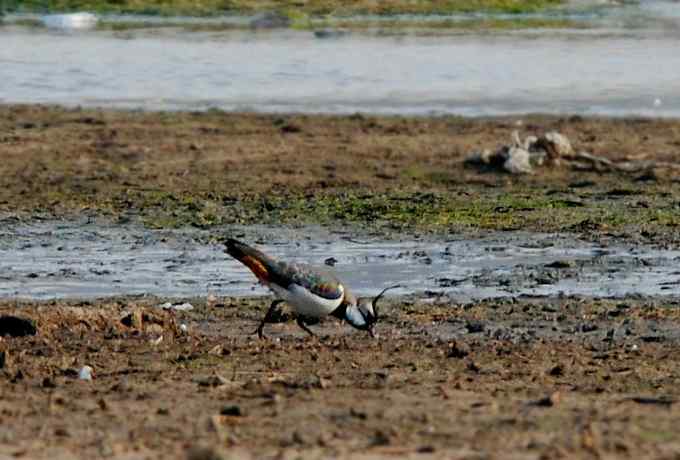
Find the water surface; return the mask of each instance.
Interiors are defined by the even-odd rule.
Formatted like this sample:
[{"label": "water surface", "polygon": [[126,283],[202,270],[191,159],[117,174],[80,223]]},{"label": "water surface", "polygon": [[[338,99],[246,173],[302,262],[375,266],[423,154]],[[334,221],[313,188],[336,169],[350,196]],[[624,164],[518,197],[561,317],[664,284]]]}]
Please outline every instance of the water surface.
[{"label": "water surface", "polygon": [[189,33],[172,29],[117,33],[101,31],[68,32],[13,27],[0,27],[0,103],[42,103],[152,110],[203,110],[211,108],[235,111],[350,113],[355,111],[395,114],[457,114],[473,116],[535,112],[617,115],[680,116],[680,78],[679,27],[629,28],[618,25],[607,29],[434,36],[386,36],[351,34],[333,39],[317,39],[312,31],[283,30],[262,32],[236,31]]},{"label": "water surface", "polygon": [[82,298],[134,294],[151,294],[164,297],[204,296],[209,293],[227,296],[259,295],[267,293],[248,269],[224,253],[221,246],[204,242],[217,235],[238,235],[275,257],[323,266],[334,261],[334,271],[359,295],[372,295],[388,285],[402,284],[395,293],[428,296],[449,295],[458,300],[527,295],[586,295],[600,297],[623,297],[631,295],[680,295],[680,251],[625,244],[603,246],[579,240],[568,234],[555,235],[508,232],[493,234],[477,239],[416,239],[408,237],[385,240],[370,238],[357,239],[350,234],[330,232],[319,228],[279,229],[260,227],[214,230],[210,233],[197,230],[148,230],[132,225],[116,226],[72,221],[6,225],[0,232],[0,296],[44,299],[70,297]]}]

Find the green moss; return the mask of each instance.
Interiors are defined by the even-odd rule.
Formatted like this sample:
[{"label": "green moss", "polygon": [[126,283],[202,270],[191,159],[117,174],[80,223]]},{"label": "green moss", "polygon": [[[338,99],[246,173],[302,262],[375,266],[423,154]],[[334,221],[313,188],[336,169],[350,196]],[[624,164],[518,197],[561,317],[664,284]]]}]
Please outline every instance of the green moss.
[{"label": "green moss", "polygon": [[370,192],[341,190],[311,195],[294,192],[230,196],[198,191],[128,190],[93,193],[77,193],[53,188],[34,198],[42,204],[25,210],[31,213],[66,213],[86,209],[114,217],[126,215],[138,216],[150,228],[174,228],[188,226],[207,228],[228,224],[285,224],[350,225],[378,231],[403,230],[435,233],[477,229],[490,230],[566,231],[587,231],[591,228],[610,231],[625,231],[632,229],[651,231],[672,231],[680,225],[680,218],[674,207],[643,208],[630,206],[625,200],[577,202],[524,189],[485,191],[479,190],[472,193],[461,193],[457,190],[429,192]]}]

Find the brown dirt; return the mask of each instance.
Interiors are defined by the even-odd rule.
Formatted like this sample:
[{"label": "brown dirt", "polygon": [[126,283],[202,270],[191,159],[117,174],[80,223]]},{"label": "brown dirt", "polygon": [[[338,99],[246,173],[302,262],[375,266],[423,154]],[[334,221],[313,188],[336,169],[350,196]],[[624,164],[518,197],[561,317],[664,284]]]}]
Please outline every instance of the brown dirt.
[{"label": "brown dirt", "polygon": [[[540,299],[461,305],[446,302],[392,301],[374,339],[333,320],[314,327],[321,339],[306,337],[292,321],[266,327],[271,340],[261,341],[250,333],[263,313],[266,299],[223,299],[209,304],[194,298],[195,311],[170,314],[153,307],[160,300],[131,298],[96,302],[1,303],[0,314],[13,314],[36,320],[38,335],[0,340],[5,361],[0,372],[0,458],[329,458],[670,458],[680,453],[677,431],[680,366],[677,300],[614,302],[576,298],[557,300]],[[76,373],[84,364],[95,368],[93,381],[79,381]],[[179,324],[187,324],[189,333],[182,333]]]},{"label": "brown dirt", "polygon": [[508,144],[513,130],[518,129],[522,137],[556,130],[568,136],[575,148],[617,161],[636,159],[678,164],[680,159],[680,120],[633,119],[533,116],[481,119],[450,117],[400,117],[231,114],[215,111],[204,113],[161,113],[68,109],[37,106],[0,106],[0,144],[4,158],[0,166],[0,216],[59,218],[82,213],[126,219],[140,217],[145,224],[157,227],[192,225],[204,227],[235,223],[349,224],[445,232],[522,229],[548,232],[569,230],[586,235],[616,232],[617,236],[678,245],[680,193],[680,169],[663,166],[627,173],[575,170],[567,166],[542,168],[531,176],[516,176],[464,167],[463,160],[472,152]]},{"label": "brown dirt", "polygon": [[[0,199],[7,208],[25,206],[8,199],[22,194],[30,200],[61,191],[78,192],[95,199],[104,199],[113,193],[138,188],[174,190],[196,193],[235,194],[281,191],[307,191],[351,187],[381,191],[400,189],[447,189],[452,186],[507,185],[526,183],[537,185],[564,185],[580,178],[596,178],[611,185],[622,179],[562,169],[546,170],[537,176],[516,178],[505,175],[499,177],[460,167],[463,159],[471,152],[508,144],[512,130],[518,129],[523,136],[556,129],[566,135],[576,148],[612,159],[643,158],[677,163],[680,158],[680,120],[629,119],[535,116],[489,119],[350,116],[270,115],[236,114],[219,112],[195,113],[144,113],[124,111],[71,110],[38,106],[0,106],[0,126],[3,160],[0,169],[3,184]],[[657,171],[662,177],[674,171]]]}]

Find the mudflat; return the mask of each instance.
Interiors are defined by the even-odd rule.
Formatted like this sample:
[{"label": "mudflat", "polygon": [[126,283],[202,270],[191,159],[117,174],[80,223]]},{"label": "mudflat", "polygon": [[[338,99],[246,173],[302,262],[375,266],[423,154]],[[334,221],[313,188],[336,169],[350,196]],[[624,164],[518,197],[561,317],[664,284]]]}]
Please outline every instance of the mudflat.
[{"label": "mudflat", "polygon": [[[207,297],[199,287],[188,311],[164,310],[158,306],[169,299],[148,296],[74,300],[0,299],[0,458],[328,458],[502,458],[669,457],[680,453],[676,432],[680,372],[678,356],[680,297],[675,278],[670,278],[666,296],[599,299],[586,296],[514,297],[462,303],[453,296],[393,296],[381,306],[376,340],[332,319],[312,327],[318,337],[307,337],[287,314],[265,329],[267,341],[252,334],[268,306],[270,298]],[[0,218],[11,223],[89,217],[114,225],[133,222],[148,228],[199,227],[205,231],[231,225],[264,224],[291,227],[304,224],[349,228],[358,235],[389,238],[403,233],[445,238],[453,232],[474,237],[492,231],[567,232],[577,239],[636,242],[657,247],[679,247],[680,179],[676,165],[680,156],[680,123],[676,120],[530,116],[498,118],[333,116],[208,113],[154,113],[5,105],[0,108]],[[526,176],[464,163],[469,154],[509,144],[516,129],[522,138],[556,130],[569,138],[575,150],[634,168],[610,168],[606,162],[545,164]]]},{"label": "mudflat", "polygon": [[[609,301],[581,298],[512,300],[469,304],[404,298],[384,303],[376,340],[333,320],[312,327],[319,337],[309,337],[292,321],[266,326],[267,341],[252,334],[267,305],[267,299],[193,299],[194,311],[170,312],[157,308],[158,299],[121,298],[101,301],[32,303],[1,302],[0,312],[35,320],[38,335],[3,339],[0,402],[0,458],[305,458],[583,458],[588,457],[663,458],[677,454],[678,384],[678,299]],[[78,378],[83,365],[92,367],[92,381]]]},{"label": "mudflat", "polygon": [[[416,231],[441,233],[460,232],[478,233],[490,230],[570,231],[587,238],[605,233],[623,238],[673,244],[678,242],[680,187],[680,121],[669,119],[616,119],[537,116],[497,118],[337,116],[237,114],[214,111],[195,113],[169,112],[156,113],[55,108],[39,106],[1,106],[0,125],[3,160],[0,169],[0,215],[28,219],[34,216],[59,218],[84,214],[127,220],[139,220],[149,227],[163,228],[190,225],[204,228],[228,224],[295,224],[352,225],[374,232]],[[531,175],[515,175],[466,166],[464,160],[473,153],[509,144],[514,130],[522,137],[556,131],[568,137],[574,149],[617,162],[636,162],[642,166],[630,171],[612,171],[598,167],[542,166]]]}]

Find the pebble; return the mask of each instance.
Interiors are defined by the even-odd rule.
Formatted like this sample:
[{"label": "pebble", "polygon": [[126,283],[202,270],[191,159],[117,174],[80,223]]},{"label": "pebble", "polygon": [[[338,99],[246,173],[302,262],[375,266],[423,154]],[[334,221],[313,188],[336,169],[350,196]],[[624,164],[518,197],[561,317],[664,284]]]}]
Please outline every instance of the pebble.
[{"label": "pebble", "polygon": [[245,415],[244,411],[243,411],[239,405],[224,405],[220,411],[220,415],[232,416],[236,416],[240,417]]},{"label": "pebble", "polygon": [[470,347],[466,344],[462,342],[454,341],[449,344],[449,349],[447,354],[447,358],[455,358],[460,359],[465,357],[470,354]]},{"label": "pebble", "polygon": [[507,157],[503,165],[504,169],[512,174],[530,174],[534,172],[531,164],[529,151],[519,147],[510,147],[506,153]]},{"label": "pebble", "polygon": [[15,316],[8,315],[0,316],[0,337],[7,335],[14,337],[21,337],[31,335],[35,335],[37,332],[36,326],[32,320]]},{"label": "pebble", "polygon": [[93,368],[89,366],[86,365],[82,367],[81,368],[78,373],[78,378],[81,380],[91,381],[93,378]]},{"label": "pebble", "polygon": [[189,303],[174,303],[166,302],[164,303],[159,305],[156,307],[168,310],[181,311],[189,311],[194,309],[193,305]]}]

